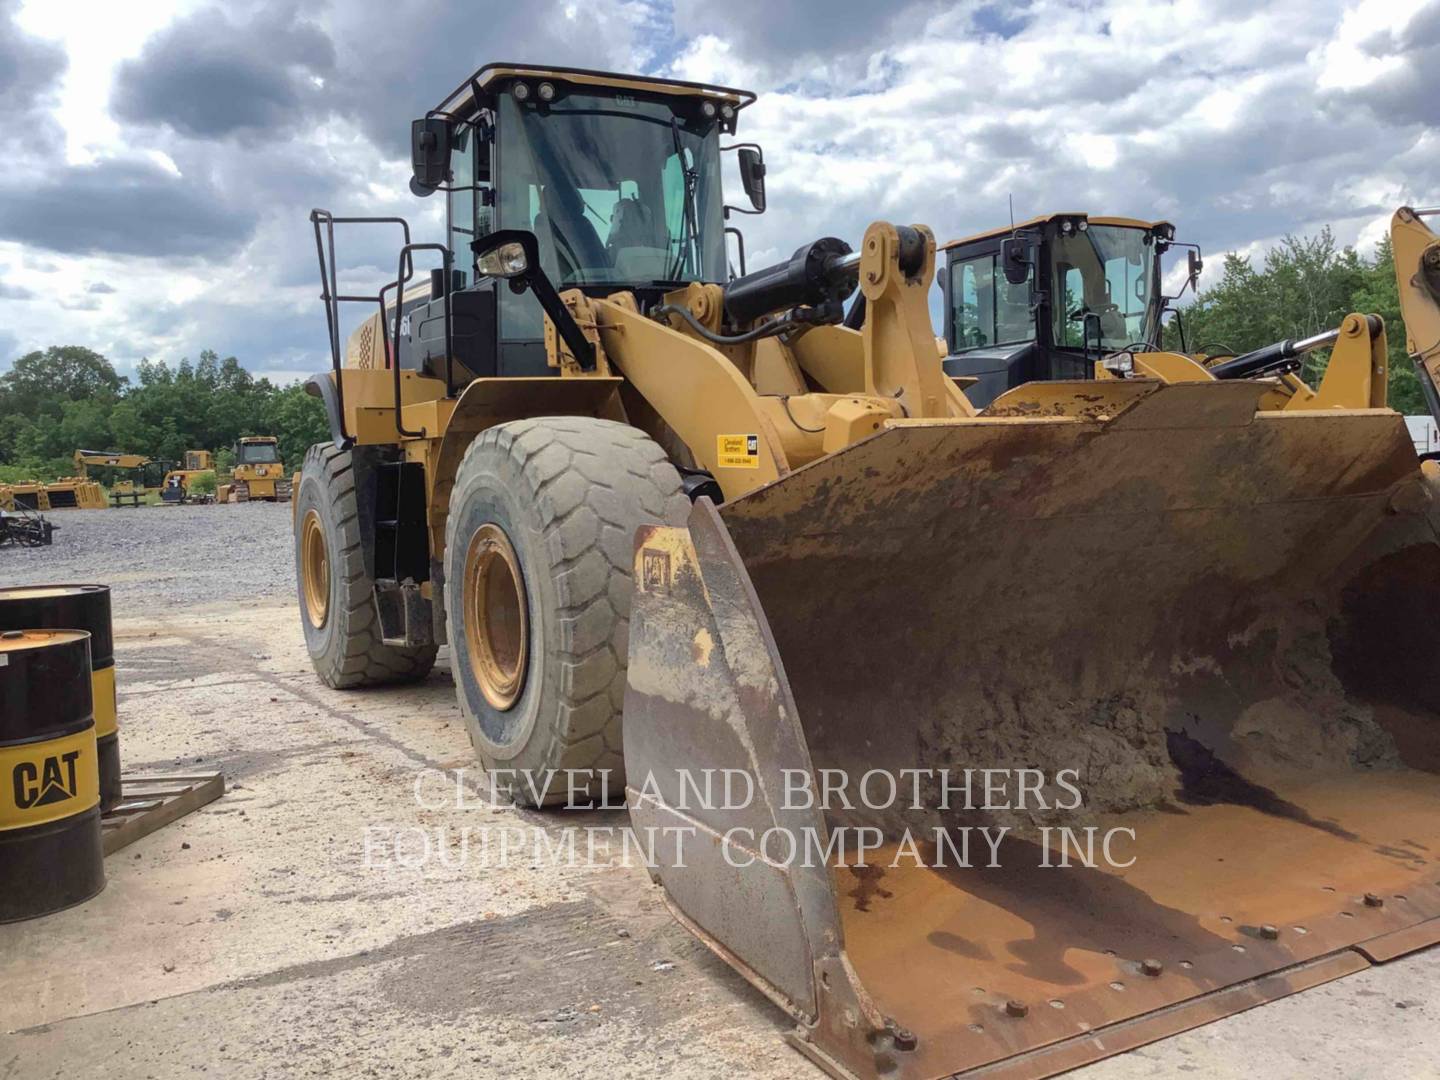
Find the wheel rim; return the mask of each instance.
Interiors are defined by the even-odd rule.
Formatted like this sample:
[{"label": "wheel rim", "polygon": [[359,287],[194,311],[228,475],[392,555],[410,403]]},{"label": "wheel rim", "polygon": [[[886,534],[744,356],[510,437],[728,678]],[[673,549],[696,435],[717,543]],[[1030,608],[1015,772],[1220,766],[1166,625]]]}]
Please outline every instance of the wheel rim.
[{"label": "wheel rim", "polygon": [[486,700],[494,709],[505,711],[513,706],[523,690],[528,657],[528,618],[521,571],[516,553],[503,530],[495,524],[485,524],[473,534],[467,551],[463,584],[463,621],[470,667]]},{"label": "wheel rim", "polygon": [[323,525],[316,509],[307,511],[302,527],[301,544],[301,563],[304,598],[307,619],[316,630],[322,628],[326,623],[330,590],[330,574]]}]

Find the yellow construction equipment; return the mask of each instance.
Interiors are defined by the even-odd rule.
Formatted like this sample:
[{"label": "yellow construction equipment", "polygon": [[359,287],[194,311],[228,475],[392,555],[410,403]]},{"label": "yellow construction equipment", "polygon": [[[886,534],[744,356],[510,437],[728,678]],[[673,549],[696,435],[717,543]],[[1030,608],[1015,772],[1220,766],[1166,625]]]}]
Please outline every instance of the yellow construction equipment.
[{"label": "yellow construction equipment", "polygon": [[1419,208],[1399,207],[1392,217],[1390,233],[1402,316],[1406,329],[1406,349],[1415,367],[1418,380],[1431,415],[1440,423],[1440,313],[1440,239],[1425,222],[1426,217],[1440,216],[1440,207]]},{"label": "yellow construction equipment", "polygon": [[[343,341],[334,231],[362,220],[313,211],[333,369],[308,383],[325,404],[333,440],[307,452],[293,516],[301,624],[317,673],[336,688],[421,678],[447,642],[457,695],[476,754],[518,801],[545,804],[623,790],[655,875],[679,920],[795,1019],[794,1044],[836,1077],[938,1078],[978,1068],[1046,1076],[1389,959],[1440,940],[1440,724],[1436,481],[1422,471],[1402,418],[1384,407],[1266,408],[1278,380],[1220,379],[1192,360],[1184,372],[1024,382],[977,408],[944,371],[927,311],[936,247],[928,228],[875,222],[858,244],[818,239],[778,266],[727,275],[719,145],[753,95],[724,87],[566,69],[489,65],[412,126],[413,191],[448,196],[447,243],[414,243],[403,221],[396,279],[367,300],[373,314]],[[754,210],[764,209],[764,158],[753,144],[736,144],[738,170]],[[716,775],[748,777],[749,797],[704,798],[696,786]],[[865,305],[842,322],[842,303],[858,286]],[[440,263],[424,284],[416,258]]]},{"label": "yellow construction equipment", "polygon": [[[88,468],[92,466],[131,471],[137,479],[118,480],[110,486],[110,505],[117,508],[128,501],[132,506],[137,506],[147,491],[146,474],[152,467],[163,472],[164,465],[146,456],[115,451],[101,451],[77,449],[73,455],[77,478],[88,481]],[[102,491],[99,506],[105,505]]]},{"label": "yellow construction equipment", "polygon": [[35,480],[0,485],[0,509],[11,510],[45,511],[51,509],[45,484]]},{"label": "yellow construction equipment", "polygon": [[290,500],[292,484],[279,455],[278,440],[271,436],[242,437],[235,445],[234,453],[236,464],[232,472],[231,481],[217,489],[216,501],[221,503],[257,500],[284,502]]},{"label": "yellow construction equipment", "polygon": [[[1275,381],[1259,405],[1263,410],[1385,407],[1388,373],[1385,329],[1379,316],[1352,313],[1338,328],[1297,341],[1284,340],[1236,357],[1171,352],[1160,347],[1162,319],[1174,297],[1163,294],[1160,258],[1175,246],[1189,248],[1186,288],[1194,288],[1204,264],[1197,245],[1177,241],[1172,223],[1071,212],[1043,216],[943,244],[947,262],[941,279],[945,316],[946,372],[965,384],[967,397],[978,407],[986,407],[1007,390],[1032,381],[1153,377],[1169,383],[1257,377]],[[1306,354],[1325,348],[1334,350],[1319,387],[1313,390],[1298,374]]]},{"label": "yellow construction equipment", "polygon": [[172,469],[165,474],[162,484],[161,493],[162,502],[173,504],[210,501],[210,495],[202,495],[192,491],[192,484],[200,477],[214,472],[213,455],[207,450],[185,450],[183,462],[177,463],[180,467]]}]

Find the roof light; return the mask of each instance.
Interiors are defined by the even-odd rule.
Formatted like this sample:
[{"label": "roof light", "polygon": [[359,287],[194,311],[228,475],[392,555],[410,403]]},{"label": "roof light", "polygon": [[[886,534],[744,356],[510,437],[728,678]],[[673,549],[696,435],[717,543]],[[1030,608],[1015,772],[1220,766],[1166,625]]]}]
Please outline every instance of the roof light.
[{"label": "roof light", "polygon": [[1080,219],[1077,224],[1078,231],[1084,232],[1088,230],[1088,220],[1084,219]]},{"label": "roof light", "polygon": [[523,82],[516,82],[512,88],[512,94],[516,101],[524,102],[529,99],[531,91],[529,85]]},{"label": "roof light", "polygon": [[703,114],[706,118],[714,118],[717,114],[717,105],[712,101],[707,100],[702,103],[701,109]]},{"label": "roof light", "polygon": [[547,103],[553,100],[555,96],[555,88],[553,84],[549,82],[541,82],[538,86],[537,93],[540,100]]},{"label": "roof light", "polygon": [[728,121],[735,119],[735,109],[733,105],[726,103],[721,108],[721,116]]}]

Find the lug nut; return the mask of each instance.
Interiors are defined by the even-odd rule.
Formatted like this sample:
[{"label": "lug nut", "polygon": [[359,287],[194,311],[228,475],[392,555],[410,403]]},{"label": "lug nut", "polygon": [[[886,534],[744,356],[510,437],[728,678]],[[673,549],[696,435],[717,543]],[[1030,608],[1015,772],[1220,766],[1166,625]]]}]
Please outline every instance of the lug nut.
[{"label": "lug nut", "polygon": [[1028,1005],[1020,1001],[1012,999],[1007,1002],[1005,1008],[1007,1014],[1012,1017],[1017,1018],[1022,1018],[1028,1015]]},{"label": "lug nut", "polygon": [[1260,936],[1267,940],[1277,940],[1279,936],[1278,928],[1270,924],[1266,924],[1260,927]]},{"label": "lug nut", "polygon": [[1365,893],[1364,900],[1365,905],[1374,908],[1378,908],[1384,906],[1384,899],[1373,893]]},{"label": "lug nut", "polygon": [[1164,966],[1162,962],[1154,959],[1145,959],[1141,965],[1141,970],[1145,975],[1153,977],[1159,976],[1164,971]]},{"label": "lug nut", "polygon": [[918,1040],[914,1033],[908,1029],[896,1027],[893,1032],[893,1039],[896,1049],[905,1052],[914,1051],[918,1044]]}]

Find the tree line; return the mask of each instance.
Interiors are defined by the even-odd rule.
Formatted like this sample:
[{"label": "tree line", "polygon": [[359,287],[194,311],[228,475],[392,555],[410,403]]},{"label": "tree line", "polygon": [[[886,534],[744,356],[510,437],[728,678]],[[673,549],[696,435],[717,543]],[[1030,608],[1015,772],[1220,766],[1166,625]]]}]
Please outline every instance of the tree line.
[{"label": "tree line", "polygon": [[[1234,253],[1225,255],[1218,283],[1200,293],[1195,302],[1181,308],[1166,327],[1165,345],[1180,349],[1182,332],[1187,352],[1239,354],[1288,338],[1297,340],[1338,327],[1348,312],[1381,315],[1386,325],[1389,365],[1389,405],[1409,416],[1428,412],[1415,370],[1405,351],[1406,335],[1402,319],[1391,244],[1388,234],[1368,258],[1351,247],[1338,248],[1329,227],[1310,237],[1288,236],[1265,254],[1258,268],[1250,259]],[[1329,351],[1318,351],[1308,356],[1300,375],[1314,387],[1323,373]]]},{"label": "tree line", "polygon": [[[252,375],[235,359],[204,350],[197,361],[183,360],[175,367],[142,359],[134,381],[118,374],[106,356],[80,346],[56,346],[22,355],[0,379],[0,481],[33,478],[47,480],[70,474],[74,449],[115,450],[178,462],[188,448],[215,451],[222,472],[231,466],[230,448],[241,435],[275,435],[286,465],[297,469],[308,446],[329,439],[323,406],[298,383],[282,387]],[[1337,326],[1351,310],[1383,316],[1388,332],[1391,407],[1410,415],[1427,411],[1406,347],[1390,242],[1387,236],[1370,257],[1336,244],[1329,228],[1311,237],[1288,237],[1265,253],[1259,265],[1233,252],[1224,257],[1219,281],[1185,305],[1166,327],[1165,346],[1193,352],[1244,352],[1286,338],[1303,338]],[[1314,385],[1322,375],[1327,353],[1311,354],[1301,374]]]},{"label": "tree line", "polygon": [[181,462],[186,450],[211,449],[222,472],[233,466],[232,446],[240,436],[271,435],[278,437],[283,462],[298,469],[308,446],[330,438],[322,403],[306,393],[300,383],[279,387],[264,378],[254,378],[234,356],[221,359],[214,351],[201,351],[198,361],[183,360],[173,369],[163,362],[140,361],[134,381],[119,374],[104,355],[80,346],[54,346],[22,356],[0,378],[0,480],[53,479],[74,473],[72,458],[75,449],[110,450],[144,455],[159,461]]}]

